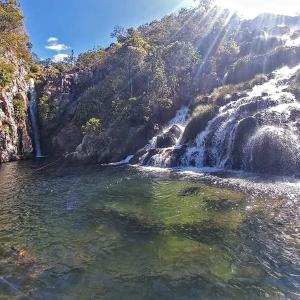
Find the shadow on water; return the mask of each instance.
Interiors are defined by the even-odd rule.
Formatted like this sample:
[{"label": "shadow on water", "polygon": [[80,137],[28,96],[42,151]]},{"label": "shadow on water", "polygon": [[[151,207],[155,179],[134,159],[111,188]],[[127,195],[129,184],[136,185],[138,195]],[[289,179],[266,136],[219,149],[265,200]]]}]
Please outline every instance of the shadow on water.
[{"label": "shadow on water", "polygon": [[297,232],[299,228],[299,212],[295,198],[297,183],[282,182],[278,193],[278,184],[273,180],[242,178],[236,175],[220,174],[195,174],[183,172],[161,172],[132,167],[70,166],[44,161],[10,163],[0,167],[0,209],[0,299],[217,299],[297,299],[299,295],[299,260]]}]

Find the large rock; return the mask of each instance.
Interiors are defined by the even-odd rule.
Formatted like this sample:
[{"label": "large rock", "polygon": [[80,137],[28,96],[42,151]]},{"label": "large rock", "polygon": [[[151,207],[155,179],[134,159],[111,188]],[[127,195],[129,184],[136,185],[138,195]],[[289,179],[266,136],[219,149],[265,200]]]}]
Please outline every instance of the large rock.
[{"label": "large rock", "polygon": [[273,71],[286,65],[293,67],[300,63],[300,47],[279,47],[270,53],[254,56],[249,55],[242,58],[235,63],[230,69],[226,78],[225,84],[235,84],[247,81],[251,79],[258,74],[267,74]]},{"label": "large rock", "polygon": [[175,145],[176,145],[177,140],[179,139],[182,133],[182,131],[180,127],[176,125],[173,125],[167,132],[157,137],[156,146],[158,148],[164,148],[171,147]]},{"label": "large rock", "polygon": [[262,128],[256,132],[249,142],[248,149],[246,166],[249,170],[261,173],[266,173],[276,175],[286,175],[299,173],[299,167],[300,155],[298,146],[294,139],[292,134],[287,130],[279,129],[275,127],[269,127],[265,128]]},{"label": "large rock", "polygon": [[52,146],[53,152],[57,155],[63,155],[74,152],[75,151],[77,146],[81,143],[83,137],[81,132],[79,128],[73,124],[70,123],[59,132],[52,140]]}]

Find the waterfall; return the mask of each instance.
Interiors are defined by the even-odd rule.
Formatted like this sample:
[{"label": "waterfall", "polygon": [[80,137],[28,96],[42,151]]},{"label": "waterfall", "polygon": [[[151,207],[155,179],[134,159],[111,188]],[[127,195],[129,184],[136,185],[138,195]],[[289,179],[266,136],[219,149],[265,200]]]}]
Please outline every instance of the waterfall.
[{"label": "waterfall", "polygon": [[255,86],[248,94],[248,96],[238,99],[221,108],[218,115],[210,121],[205,131],[198,135],[193,146],[189,147],[182,159],[182,164],[186,166],[192,165],[198,167],[208,166],[229,169],[242,169],[254,171],[269,172],[288,172],[293,174],[299,170],[300,148],[299,124],[300,108],[300,104],[293,94],[285,91],[288,86],[286,82],[300,69],[300,65],[292,69],[285,67],[273,73],[273,79],[261,85]]},{"label": "waterfall", "polygon": [[35,156],[38,158],[42,157],[41,147],[40,140],[39,130],[37,118],[38,114],[36,98],[36,93],[34,80],[30,78],[29,86],[30,100],[29,109],[31,124],[33,136],[33,140],[35,151]]},{"label": "waterfall", "polygon": [[[176,166],[185,167],[213,167],[227,169],[243,170],[266,173],[294,175],[300,173],[300,102],[294,95],[287,91],[288,82],[300,69],[300,65],[293,68],[284,67],[272,73],[268,82],[255,86],[246,95],[221,107],[216,117],[211,120],[204,131],[200,132],[191,145],[179,145],[180,137],[170,145],[159,147],[157,142],[161,136],[168,135],[177,117],[181,115],[185,108],[181,108],[176,116],[164,130],[162,134],[154,137],[147,149],[137,154],[140,164],[163,167],[172,167]],[[188,113],[185,113],[185,118],[180,119],[180,136],[186,127]]]},{"label": "waterfall", "polygon": [[171,162],[169,155],[170,151],[180,148],[180,141],[185,129],[190,111],[189,106],[182,106],[177,112],[174,118],[170,120],[168,124],[155,136],[148,142],[150,143],[138,152],[138,163],[143,164],[150,164],[154,166],[162,166],[167,167]]}]

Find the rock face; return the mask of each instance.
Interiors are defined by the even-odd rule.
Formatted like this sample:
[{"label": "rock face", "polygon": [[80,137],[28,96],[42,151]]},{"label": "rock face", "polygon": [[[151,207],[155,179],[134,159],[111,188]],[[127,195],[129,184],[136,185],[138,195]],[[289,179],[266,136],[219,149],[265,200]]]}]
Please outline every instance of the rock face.
[{"label": "rock face", "polygon": [[28,105],[29,101],[28,94],[28,84],[25,78],[26,78],[27,72],[20,62],[11,57],[9,60],[16,68],[15,78],[10,87],[3,88],[0,93],[0,163],[15,160],[27,158],[31,156],[33,151],[33,148],[30,136],[30,127],[28,115]]},{"label": "rock face", "polygon": [[80,128],[72,121],[76,110],[77,101],[76,93],[78,74],[74,73],[70,74],[60,74],[54,78],[49,77],[41,79],[41,83],[38,87],[39,124],[41,135],[43,150],[46,155],[54,156],[66,155],[73,152],[82,140],[82,134]]}]

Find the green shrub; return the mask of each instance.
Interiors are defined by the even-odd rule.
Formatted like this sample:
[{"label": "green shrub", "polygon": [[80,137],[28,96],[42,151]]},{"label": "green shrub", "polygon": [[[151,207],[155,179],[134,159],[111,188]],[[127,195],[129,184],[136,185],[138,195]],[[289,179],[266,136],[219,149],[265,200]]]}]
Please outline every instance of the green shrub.
[{"label": "green shrub", "polygon": [[0,31],[3,32],[9,32],[14,31],[22,26],[23,22],[23,17],[20,10],[19,9],[17,3],[14,3],[14,1],[6,2],[1,1],[0,6]]},{"label": "green shrub", "polygon": [[217,111],[217,109],[215,105],[198,105],[194,110],[183,135],[181,142],[182,143],[184,144],[192,142],[196,137],[199,134],[205,129],[209,121],[216,115]]},{"label": "green shrub", "polygon": [[245,90],[249,90],[253,88],[253,87],[257,85],[261,85],[268,81],[268,76],[264,74],[258,74],[251,80],[244,83],[242,88]]},{"label": "green shrub", "polygon": [[88,51],[79,55],[75,66],[83,70],[91,70],[101,64],[105,58],[106,53],[105,52],[103,49],[99,49],[99,50]]},{"label": "green shrub", "polygon": [[5,61],[0,60],[0,88],[4,88],[5,87],[11,83],[14,77],[14,70],[15,72],[13,65],[12,65],[8,63],[3,62]]},{"label": "green shrub", "polygon": [[40,65],[39,65],[36,63],[32,63],[29,68],[29,77],[32,78],[38,78],[42,76],[43,74],[43,70]]},{"label": "green shrub", "polygon": [[15,116],[18,121],[20,121],[24,118],[26,114],[26,110],[25,103],[22,99],[14,99],[14,101],[13,103]]},{"label": "green shrub", "polygon": [[38,105],[39,114],[40,120],[45,127],[50,127],[55,126],[55,122],[58,115],[59,109],[59,101],[58,99],[54,97],[50,97],[46,95],[44,95],[39,98]]},{"label": "green shrub", "polygon": [[83,134],[97,135],[100,134],[100,133],[102,129],[102,124],[100,119],[98,118],[91,118],[82,126],[82,130]]},{"label": "green shrub", "polygon": [[1,124],[0,122],[0,131],[4,133],[6,135],[10,135],[12,134],[12,130],[9,124],[5,122]]}]

